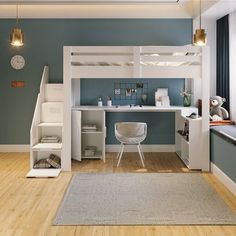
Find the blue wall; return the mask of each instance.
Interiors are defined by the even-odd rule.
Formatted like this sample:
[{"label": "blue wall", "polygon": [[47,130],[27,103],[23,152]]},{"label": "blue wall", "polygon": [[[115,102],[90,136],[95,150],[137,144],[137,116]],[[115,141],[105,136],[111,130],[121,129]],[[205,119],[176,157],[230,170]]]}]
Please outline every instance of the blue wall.
[{"label": "blue wall", "polygon": [[[25,34],[25,46],[19,49],[13,48],[9,45],[9,35],[12,28],[15,24],[15,20],[1,19],[0,24],[0,99],[1,114],[0,115],[0,144],[29,144],[29,132],[43,68],[44,64],[48,64],[50,69],[50,82],[62,82],[63,63],[63,45],[148,45],[181,45],[190,44],[192,40],[192,19],[150,19],[146,20],[142,19],[61,19],[29,19],[21,20],[20,24]],[[26,65],[24,69],[20,71],[16,71],[10,68],[10,62],[11,57],[16,54],[20,54],[24,56],[26,60]],[[12,80],[24,80],[27,87],[19,89],[12,89],[10,85]]]},{"label": "blue wall", "polygon": [[160,145],[169,144],[171,145],[175,143],[175,113],[173,112],[166,113],[162,112],[128,112],[124,113],[124,112],[120,113],[116,112],[115,113],[111,112],[107,112],[106,117],[107,135],[106,144],[116,144],[118,143],[114,135],[114,126],[116,122],[147,122],[147,137],[144,142],[144,144],[158,144]]},{"label": "blue wall", "polygon": [[[123,80],[115,79],[81,79],[81,105],[97,105],[97,101],[98,97],[102,97],[104,105],[106,105],[107,96],[111,97],[114,105],[135,104],[142,104],[141,99],[135,100],[114,100],[114,84],[117,83],[146,83],[148,86],[147,92],[148,96],[148,101],[146,105],[155,105],[155,92],[157,88],[167,88],[170,96],[171,105],[182,105],[183,100],[181,96],[179,95],[180,91],[184,86],[184,79],[121,79]],[[137,112],[133,113],[126,112],[128,113],[107,113],[106,117],[107,135],[106,144],[116,144],[117,142],[114,135],[114,124],[117,122],[146,122],[148,126],[148,134],[146,139],[144,143],[149,144],[175,144],[175,113],[163,113],[165,112],[157,113],[142,113]]]},{"label": "blue wall", "polygon": [[114,105],[137,104],[141,104],[140,99],[136,100],[120,100],[114,99],[114,91],[115,83],[125,83],[129,84],[134,83],[147,83],[148,87],[147,91],[148,97],[148,101],[146,105],[155,105],[155,91],[159,88],[168,88],[168,92],[170,97],[171,105],[183,105],[183,99],[180,95],[180,91],[184,86],[184,79],[98,79],[81,79],[81,105],[97,105],[98,97],[102,97],[103,103],[106,105],[107,97],[110,96]]}]

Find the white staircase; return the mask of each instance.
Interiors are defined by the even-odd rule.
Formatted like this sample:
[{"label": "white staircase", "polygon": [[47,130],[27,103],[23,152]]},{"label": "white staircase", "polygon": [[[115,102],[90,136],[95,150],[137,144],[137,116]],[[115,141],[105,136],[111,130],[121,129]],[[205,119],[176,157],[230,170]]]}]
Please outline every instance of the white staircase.
[{"label": "white staircase", "polygon": [[[47,66],[45,66],[44,69],[40,86],[40,92],[38,96],[34,113],[30,134],[30,170],[26,176],[29,177],[57,177],[60,173],[62,169],[56,169],[52,168],[46,169],[33,169],[34,165],[38,160],[49,157],[50,154],[54,154],[61,158],[61,155],[63,146],[63,142],[62,138],[63,134],[63,84],[49,84],[48,79],[49,75]],[[40,143],[41,138],[44,136],[50,136],[55,135],[60,138],[60,143]],[[61,159],[61,165],[63,164]]]}]

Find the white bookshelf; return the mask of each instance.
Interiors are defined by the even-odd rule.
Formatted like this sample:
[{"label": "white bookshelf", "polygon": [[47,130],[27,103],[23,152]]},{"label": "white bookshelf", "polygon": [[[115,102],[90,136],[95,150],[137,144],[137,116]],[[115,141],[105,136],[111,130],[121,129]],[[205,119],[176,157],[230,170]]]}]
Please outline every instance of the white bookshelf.
[{"label": "white bookshelf", "polygon": [[[175,140],[176,146],[176,153],[184,163],[189,169],[202,169],[201,154],[202,150],[201,141],[201,134],[202,118],[193,119],[182,116],[180,113],[176,113],[176,136]],[[187,123],[188,127],[188,139],[185,135],[179,134],[181,133],[177,131],[183,130],[185,122]]]},{"label": "white bookshelf", "polygon": [[[98,110],[93,110],[87,109],[89,110],[72,110],[72,124],[73,128],[72,133],[72,159],[80,161],[83,159],[102,159],[105,163],[105,135],[106,137],[105,130],[105,111],[97,109]],[[95,146],[97,150],[94,156],[85,156],[84,151],[87,146]],[[95,130],[87,131],[83,131],[82,127],[85,125],[92,125],[90,124],[96,125],[97,129],[95,132]]]}]

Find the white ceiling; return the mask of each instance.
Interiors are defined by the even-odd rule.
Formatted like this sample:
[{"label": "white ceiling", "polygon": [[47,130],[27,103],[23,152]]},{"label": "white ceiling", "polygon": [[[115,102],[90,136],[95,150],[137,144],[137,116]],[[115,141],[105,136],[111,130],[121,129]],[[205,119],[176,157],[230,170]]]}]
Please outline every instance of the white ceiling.
[{"label": "white ceiling", "polygon": [[[48,0],[23,0],[19,2],[19,15],[23,18],[191,18],[188,8],[187,3],[193,0],[121,0]],[[4,18],[15,17],[15,4],[18,2],[14,0],[0,0],[0,17]]]},{"label": "white ceiling", "polygon": [[[177,6],[168,7],[166,6],[146,6],[134,5],[136,6],[128,5],[121,5],[117,6],[107,5],[24,5],[19,7],[19,16],[22,18],[191,18],[191,14],[184,8]],[[15,6],[6,6],[4,5],[0,7],[0,17],[5,18],[15,18],[16,15]]]},{"label": "white ceiling", "polygon": [[[18,0],[20,1],[12,0],[0,0],[0,18],[15,18],[16,14],[16,3],[19,2],[19,16],[22,18],[193,18],[199,15],[199,0],[121,0],[45,0]],[[203,12],[208,12],[221,1],[222,5],[223,6],[212,11],[212,17],[217,15],[222,14],[222,8],[227,8],[229,11],[232,7],[232,4],[236,6],[236,0],[202,0],[202,4]]]},{"label": "white ceiling", "polygon": [[21,4],[171,4],[184,3],[190,1],[192,0],[67,0],[69,1],[63,0],[24,0],[20,1],[12,0],[5,1],[7,0],[0,0],[0,4],[15,4],[18,2]]},{"label": "white ceiling", "polygon": [[218,19],[232,12],[236,11],[236,0],[219,0],[218,2],[206,11],[203,15],[203,17],[213,19]]}]

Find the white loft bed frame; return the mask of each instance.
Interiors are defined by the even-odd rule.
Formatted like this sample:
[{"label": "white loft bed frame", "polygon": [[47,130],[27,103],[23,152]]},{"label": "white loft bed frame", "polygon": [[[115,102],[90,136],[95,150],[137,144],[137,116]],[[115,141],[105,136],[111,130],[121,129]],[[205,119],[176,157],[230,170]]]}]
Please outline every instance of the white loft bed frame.
[{"label": "white loft bed frame", "polygon": [[[66,171],[71,171],[71,107],[80,105],[80,78],[120,78],[151,78],[155,79],[160,78],[178,78],[193,79],[191,83],[191,89],[195,95],[200,93],[202,100],[202,148],[204,157],[203,170],[209,172],[209,81],[209,48],[205,47],[201,48],[190,45],[185,46],[64,46],[64,53],[63,81],[64,85],[64,123],[63,142],[64,147],[62,151],[62,169]],[[196,95],[193,100],[196,102]]]}]

